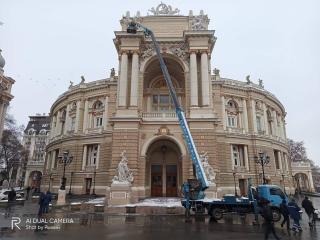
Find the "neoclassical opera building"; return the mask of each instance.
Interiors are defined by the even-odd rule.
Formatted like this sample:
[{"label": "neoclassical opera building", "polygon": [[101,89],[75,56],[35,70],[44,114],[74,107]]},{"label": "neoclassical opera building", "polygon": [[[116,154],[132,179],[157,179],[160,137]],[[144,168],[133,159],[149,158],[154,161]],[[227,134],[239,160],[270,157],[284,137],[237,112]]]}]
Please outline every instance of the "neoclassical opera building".
[{"label": "neoclassical opera building", "polygon": [[185,112],[198,152],[203,155],[214,171],[210,178],[213,186],[208,191],[208,196],[219,197],[227,193],[234,193],[235,185],[239,194],[246,195],[248,179],[252,178],[254,184],[262,183],[262,167],[253,159],[260,151],[264,152],[270,157],[270,161],[265,167],[265,176],[268,183],[285,186],[288,192],[292,187],[292,180],[286,140],[285,119],[285,108],[276,97],[265,89],[261,81],[257,84],[252,83],[249,77],[244,81],[233,80],[221,77],[218,69],[212,69],[210,62],[213,57],[212,53],[216,40],[213,30],[208,29],[209,19],[202,11],[198,14],[180,15],[178,10],[162,3],[157,8],[152,8],[147,16],[140,16],[139,12],[132,18],[129,12],[120,20],[121,28],[115,32],[114,44],[119,56],[119,71],[112,70],[109,78],[88,82],[83,78],[79,84],[70,86],[53,104],[50,111],[51,119],[51,135],[46,151],[46,161],[44,169],[43,188],[49,188],[55,193],[59,189],[64,166],[59,161],[59,156],[67,150],[73,158],[72,162],[65,166],[66,190],[79,194],[105,194],[109,199],[112,181],[118,174],[119,161],[124,160],[132,174],[130,196],[131,202],[150,197],[171,197],[180,196],[180,186],[186,180],[194,177],[193,167],[157,58],[150,39],[141,32],[130,34],[126,32],[128,22],[133,19],[154,31],[170,74],[179,99]]}]

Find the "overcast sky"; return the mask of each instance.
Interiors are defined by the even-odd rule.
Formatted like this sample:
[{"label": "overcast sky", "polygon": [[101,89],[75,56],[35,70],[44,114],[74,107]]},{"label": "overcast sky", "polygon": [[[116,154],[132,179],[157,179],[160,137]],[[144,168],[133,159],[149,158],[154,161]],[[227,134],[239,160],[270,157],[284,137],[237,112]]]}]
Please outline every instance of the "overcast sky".
[{"label": "overcast sky", "polygon": [[[320,90],[320,0],[207,0],[169,0],[164,2],[180,9],[180,14],[187,15],[190,9],[197,15],[202,8],[210,19],[210,29],[216,30],[217,41],[212,56],[212,66],[221,69],[221,76],[245,81],[245,76],[249,74],[255,83],[259,77],[264,80],[265,88],[275,94],[285,106],[287,113],[287,134],[289,138],[305,141],[309,157],[320,165],[320,148],[319,144],[320,126],[320,113],[319,100],[316,96]],[[107,77],[112,67],[118,68],[117,55],[113,42],[114,30],[120,30],[119,21],[128,9],[134,15],[138,9],[145,16],[149,8],[158,6],[161,1],[155,0],[142,1],[122,0],[116,1],[78,0],[0,0],[0,43],[0,47],[6,60],[5,74],[16,80],[13,90],[14,99],[11,103],[11,112],[20,124],[27,124],[28,116],[37,113],[48,113],[53,102],[69,85],[69,81],[80,82],[80,76],[84,75],[88,82]]]}]

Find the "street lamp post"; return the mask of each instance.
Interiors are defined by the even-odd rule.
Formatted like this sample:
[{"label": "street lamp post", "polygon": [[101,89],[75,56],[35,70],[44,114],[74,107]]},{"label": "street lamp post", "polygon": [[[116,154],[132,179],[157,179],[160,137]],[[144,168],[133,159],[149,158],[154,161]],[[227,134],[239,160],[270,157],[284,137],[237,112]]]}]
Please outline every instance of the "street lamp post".
[{"label": "street lamp post", "polygon": [[286,195],[285,182],[285,178],[284,180],[285,175],[284,174],[280,175],[282,176],[282,179],[284,192]]},{"label": "street lamp post", "polygon": [[256,163],[261,165],[262,167],[263,183],[264,184],[266,184],[265,172],[264,168],[266,164],[267,165],[270,161],[270,157],[267,154],[263,152],[259,152],[257,157],[256,155],[254,158],[254,159]]},{"label": "street lamp post", "polygon": [[69,191],[68,195],[72,195],[71,189],[72,185],[72,181],[73,173],[72,171],[70,174],[70,184]]},{"label": "street lamp post", "polygon": [[59,159],[59,163],[62,164],[63,164],[63,173],[61,181],[61,185],[58,193],[58,197],[57,204],[59,205],[63,205],[65,204],[66,190],[65,192],[66,183],[65,170],[66,166],[72,162],[73,158],[74,157],[70,155],[69,151],[64,151],[63,154],[58,157]]},{"label": "street lamp post", "polygon": [[234,190],[236,198],[238,196],[237,192],[236,181],[235,177],[236,179],[236,172],[234,169],[233,173],[234,183]]}]

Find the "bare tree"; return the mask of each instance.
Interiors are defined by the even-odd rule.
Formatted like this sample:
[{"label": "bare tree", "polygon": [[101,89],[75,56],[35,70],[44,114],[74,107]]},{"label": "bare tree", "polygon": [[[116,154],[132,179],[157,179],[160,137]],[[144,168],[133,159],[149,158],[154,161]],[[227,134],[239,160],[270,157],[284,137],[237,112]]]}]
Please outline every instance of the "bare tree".
[{"label": "bare tree", "polygon": [[291,139],[288,139],[289,151],[289,157],[292,162],[303,161],[310,161],[307,156],[306,149],[303,141],[295,141]]}]

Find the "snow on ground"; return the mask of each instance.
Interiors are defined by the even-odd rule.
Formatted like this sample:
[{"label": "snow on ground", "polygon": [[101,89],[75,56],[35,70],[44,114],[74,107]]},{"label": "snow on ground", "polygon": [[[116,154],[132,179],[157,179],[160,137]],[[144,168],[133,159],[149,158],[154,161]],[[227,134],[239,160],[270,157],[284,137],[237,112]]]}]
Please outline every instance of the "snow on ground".
[{"label": "snow on ground", "polygon": [[181,207],[181,199],[179,198],[150,198],[146,199],[134,204],[128,204],[123,206],[130,207],[138,207],[143,206],[162,207]]},{"label": "snow on ground", "polygon": [[85,203],[92,204],[103,204],[104,206],[105,202],[105,197],[99,197],[101,198],[96,198],[88,201]]}]

